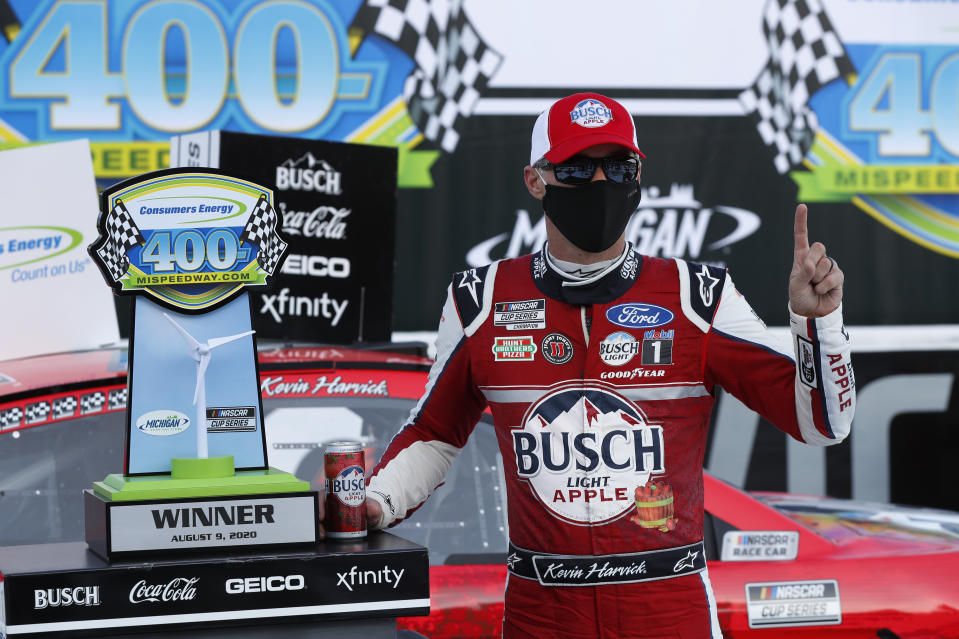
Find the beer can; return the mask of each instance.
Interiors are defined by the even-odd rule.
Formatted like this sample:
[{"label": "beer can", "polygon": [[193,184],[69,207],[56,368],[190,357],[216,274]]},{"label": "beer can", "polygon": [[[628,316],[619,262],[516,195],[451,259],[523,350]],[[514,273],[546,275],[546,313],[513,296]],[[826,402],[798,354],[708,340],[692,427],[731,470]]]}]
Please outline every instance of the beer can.
[{"label": "beer can", "polygon": [[325,520],[326,536],[333,539],[350,539],[361,538],[367,536],[366,509],[365,505],[366,493],[364,449],[362,443],[350,441],[341,441],[328,444],[325,451],[326,505],[326,516]]}]

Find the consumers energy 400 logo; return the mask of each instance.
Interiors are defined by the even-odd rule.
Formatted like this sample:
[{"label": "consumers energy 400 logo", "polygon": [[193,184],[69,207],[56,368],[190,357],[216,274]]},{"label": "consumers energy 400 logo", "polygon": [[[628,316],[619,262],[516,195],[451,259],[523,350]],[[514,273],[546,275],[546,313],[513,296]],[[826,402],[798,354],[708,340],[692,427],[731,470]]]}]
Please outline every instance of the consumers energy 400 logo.
[{"label": "consumers energy 400 logo", "polygon": [[851,83],[838,82],[810,102],[822,125],[804,162],[807,171],[795,171],[791,175],[800,186],[799,199],[807,201],[850,201],[886,226],[931,250],[959,258],[959,65],[956,47],[847,45],[847,51],[858,72]]},{"label": "consumers energy 400 logo", "polygon": [[[762,17],[769,50],[769,59],[755,83],[739,97],[773,155],[777,171],[790,174],[799,187],[799,201],[849,201],[886,226],[931,250],[959,258],[959,116],[959,55],[948,26],[922,22],[923,7],[903,5],[901,18],[910,22],[894,35],[895,45],[868,38],[879,37],[862,30],[859,42],[843,42],[819,0],[769,1]],[[862,7],[863,19],[868,18],[869,5]]]}]

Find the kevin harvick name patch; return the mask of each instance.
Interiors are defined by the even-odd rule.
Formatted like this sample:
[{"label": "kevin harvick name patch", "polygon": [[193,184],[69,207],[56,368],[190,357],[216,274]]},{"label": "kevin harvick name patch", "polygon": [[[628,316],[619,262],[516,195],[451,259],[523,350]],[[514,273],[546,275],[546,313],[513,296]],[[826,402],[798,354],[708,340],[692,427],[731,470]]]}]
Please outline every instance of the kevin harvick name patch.
[{"label": "kevin harvick name patch", "polygon": [[539,299],[496,303],[494,311],[494,325],[505,327],[509,330],[534,330],[546,328],[546,298]]}]

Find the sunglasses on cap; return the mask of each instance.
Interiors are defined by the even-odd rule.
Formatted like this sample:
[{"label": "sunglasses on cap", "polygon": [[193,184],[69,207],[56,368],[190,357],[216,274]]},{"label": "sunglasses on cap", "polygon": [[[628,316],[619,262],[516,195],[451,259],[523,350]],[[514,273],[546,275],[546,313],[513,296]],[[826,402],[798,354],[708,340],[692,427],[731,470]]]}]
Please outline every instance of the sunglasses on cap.
[{"label": "sunglasses on cap", "polygon": [[595,158],[578,155],[558,163],[551,163],[545,160],[537,162],[537,167],[553,170],[556,180],[562,184],[571,185],[581,185],[589,183],[595,174],[597,167],[602,166],[604,174],[609,181],[616,183],[626,183],[636,181],[642,164],[639,159],[631,156]]}]

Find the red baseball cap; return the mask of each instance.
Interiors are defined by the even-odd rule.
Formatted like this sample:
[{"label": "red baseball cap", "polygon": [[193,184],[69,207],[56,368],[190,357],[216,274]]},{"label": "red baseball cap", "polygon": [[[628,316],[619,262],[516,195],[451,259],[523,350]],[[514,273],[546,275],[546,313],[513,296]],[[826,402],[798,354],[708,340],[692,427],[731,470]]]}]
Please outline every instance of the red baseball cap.
[{"label": "red baseball cap", "polygon": [[578,93],[560,99],[539,115],[533,127],[531,146],[530,166],[543,157],[551,163],[560,162],[591,146],[604,143],[615,143],[628,148],[645,158],[645,154],[638,148],[635,126],[631,115],[620,103],[608,97],[595,93]]}]

